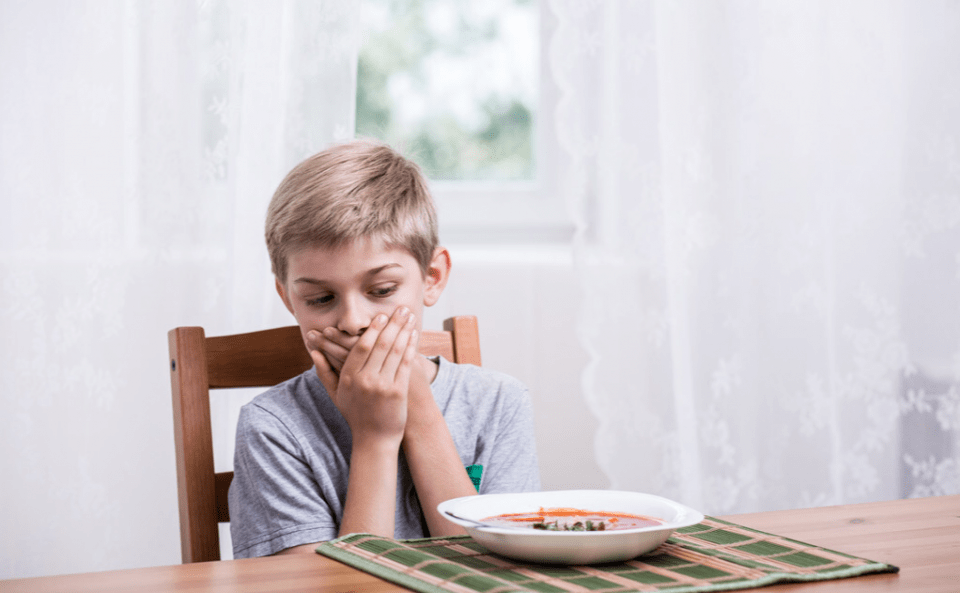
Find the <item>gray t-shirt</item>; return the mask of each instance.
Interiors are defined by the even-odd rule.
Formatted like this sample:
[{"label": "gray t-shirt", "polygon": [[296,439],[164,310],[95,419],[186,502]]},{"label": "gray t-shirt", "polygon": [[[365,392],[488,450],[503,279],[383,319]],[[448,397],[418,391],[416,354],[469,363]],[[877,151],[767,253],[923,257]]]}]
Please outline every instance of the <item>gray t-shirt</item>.
[{"label": "gray t-shirt", "polygon": [[[236,558],[270,555],[293,546],[334,539],[337,535],[345,501],[351,449],[351,433],[347,423],[331,400],[313,369],[262,393],[241,409],[237,430],[233,480],[229,493],[233,550]],[[481,493],[538,491],[540,486],[531,404],[527,389],[518,381],[506,375],[475,366],[455,364],[440,358],[438,374],[431,385],[434,397],[443,414],[464,466],[482,465]],[[401,454],[399,461],[395,530],[396,539],[426,537],[428,533],[409,470]]]}]

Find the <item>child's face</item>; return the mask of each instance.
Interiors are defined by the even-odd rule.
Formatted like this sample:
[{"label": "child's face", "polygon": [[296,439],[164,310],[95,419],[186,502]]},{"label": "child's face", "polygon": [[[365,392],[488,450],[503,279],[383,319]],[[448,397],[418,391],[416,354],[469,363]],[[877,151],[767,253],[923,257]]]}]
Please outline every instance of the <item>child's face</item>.
[{"label": "child's face", "polygon": [[449,254],[445,249],[439,248],[425,276],[415,258],[406,249],[386,247],[378,240],[363,240],[332,248],[307,248],[292,254],[288,260],[288,273],[286,283],[277,282],[277,289],[286,306],[295,317],[304,337],[311,330],[321,331],[328,327],[338,329],[351,347],[378,313],[382,313],[389,317],[398,307],[405,306],[415,315],[417,328],[421,328],[423,308],[434,304],[443,290],[450,268]]}]

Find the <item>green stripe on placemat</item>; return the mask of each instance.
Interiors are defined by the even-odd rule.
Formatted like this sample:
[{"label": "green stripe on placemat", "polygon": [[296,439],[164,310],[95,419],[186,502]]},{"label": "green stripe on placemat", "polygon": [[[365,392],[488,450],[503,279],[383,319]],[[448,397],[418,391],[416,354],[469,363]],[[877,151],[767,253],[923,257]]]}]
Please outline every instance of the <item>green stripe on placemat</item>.
[{"label": "green stripe on placemat", "polygon": [[490,553],[467,536],[397,540],[366,534],[352,534],[321,544],[317,552],[394,583],[422,593],[482,593],[586,591],[596,593],[640,591],[669,591],[673,593],[724,591],[753,588],[776,583],[817,581],[852,577],[871,573],[896,572],[898,567],[865,559],[756,530],[708,516],[702,523],[678,530],[659,548],[648,554],[626,562],[587,566],[555,566],[521,563]]}]

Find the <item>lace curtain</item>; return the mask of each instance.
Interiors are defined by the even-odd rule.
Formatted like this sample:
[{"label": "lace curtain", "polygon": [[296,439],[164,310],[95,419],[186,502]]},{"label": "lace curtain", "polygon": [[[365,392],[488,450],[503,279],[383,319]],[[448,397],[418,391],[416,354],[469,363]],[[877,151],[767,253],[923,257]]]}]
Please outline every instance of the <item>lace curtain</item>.
[{"label": "lace curtain", "polygon": [[[561,106],[552,117],[569,165],[558,170],[578,226],[575,255],[583,305],[577,329],[590,361],[582,389],[600,424],[595,453],[613,487],[661,493],[713,513],[960,492],[960,114],[960,5],[949,1],[903,2],[542,0],[559,25],[551,41],[551,69],[561,92]],[[274,293],[260,237],[265,204],[281,176],[306,154],[352,134],[358,22],[353,3],[324,0],[266,3],[247,1],[4,0],[0,2],[0,354],[0,477],[0,534],[0,578],[177,563],[179,548],[165,333],[176,325],[204,325],[213,335],[291,322]],[[234,402],[225,402],[216,450],[229,458]],[[565,298],[558,282],[544,298]]]},{"label": "lace curtain", "polygon": [[[179,537],[165,334],[176,325],[202,325],[213,335],[291,323],[275,294],[261,237],[266,203],[283,174],[306,155],[352,134],[358,23],[351,3],[331,1],[272,2],[205,0],[151,2],[51,0],[0,1],[0,271],[3,295],[0,299],[0,390],[4,412],[0,419],[0,497],[0,578],[179,563]],[[232,441],[232,427],[221,432]]]},{"label": "lace curtain", "polygon": [[960,492],[960,110],[960,4],[954,2],[750,0],[715,3],[677,0],[588,2],[551,0],[559,25],[551,44],[551,65],[562,94],[554,122],[570,162],[562,185],[579,227],[575,257],[584,303],[577,329],[591,361],[582,379],[585,395],[599,422],[595,454],[614,488],[660,493],[714,514]]}]

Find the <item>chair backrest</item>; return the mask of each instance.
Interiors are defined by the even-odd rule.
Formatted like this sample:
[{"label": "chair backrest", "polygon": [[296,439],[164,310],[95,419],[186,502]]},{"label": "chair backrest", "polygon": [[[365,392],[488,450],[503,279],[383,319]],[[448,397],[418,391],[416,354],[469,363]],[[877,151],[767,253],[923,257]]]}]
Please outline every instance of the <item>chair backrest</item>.
[{"label": "chair backrest", "polygon": [[[233,472],[215,473],[210,408],[210,389],[246,387],[271,387],[312,368],[312,361],[304,346],[298,326],[289,326],[251,333],[206,337],[202,327],[178,327],[168,333],[173,404],[182,558],[184,563],[220,560],[218,523],[229,521],[227,495]],[[444,331],[422,331],[419,351],[428,356],[440,355],[456,363],[481,364],[477,321],[474,316],[458,316],[444,320]]]}]

